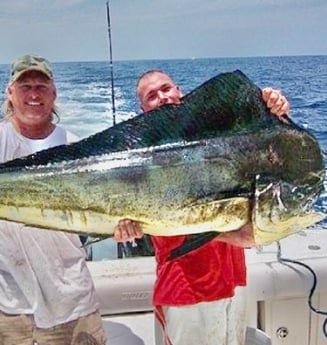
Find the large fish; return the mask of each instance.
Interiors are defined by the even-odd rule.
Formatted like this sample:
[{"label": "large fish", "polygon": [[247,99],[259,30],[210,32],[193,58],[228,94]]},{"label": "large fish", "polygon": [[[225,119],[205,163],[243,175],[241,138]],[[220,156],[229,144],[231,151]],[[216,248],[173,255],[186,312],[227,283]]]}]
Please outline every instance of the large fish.
[{"label": "large fish", "polygon": [[324,168],[322,153],[315,138],[286,117],[283,123],[270,113],[261,97],[261,90],[240,71],[221,74],[205,83],[184,97],[181,105],[165,105],[156,110],[141,114],[76,143],[56,147],[0,165],[0,219],[18,222],[47,229],[60,230],[95,236],[110,236],[119,219],[128,218],[141,222],[144,232],[153,235],[197,234],[211,231],[224,232],[238,229],[249,221],[253,222],[257,244],[267,244],[320,221],[325,215],[313,212],[312,206],[323,188]]}]

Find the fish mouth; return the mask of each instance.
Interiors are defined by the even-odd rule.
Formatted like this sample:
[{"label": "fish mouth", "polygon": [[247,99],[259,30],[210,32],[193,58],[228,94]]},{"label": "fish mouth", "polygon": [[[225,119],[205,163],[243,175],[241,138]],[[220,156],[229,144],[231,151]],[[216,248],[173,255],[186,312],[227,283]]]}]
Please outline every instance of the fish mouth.
[{"label": "fish mouth", "polygon": [[256,245],[268,245],[274,242],[278,241],[282,239],[316,224],[326,219],[327,215],[323,213],[317,212],[309,212],[296,215],[284,220],[272,221],[260,214],[256,214],[253,224],[253,229],[254,237]]}]

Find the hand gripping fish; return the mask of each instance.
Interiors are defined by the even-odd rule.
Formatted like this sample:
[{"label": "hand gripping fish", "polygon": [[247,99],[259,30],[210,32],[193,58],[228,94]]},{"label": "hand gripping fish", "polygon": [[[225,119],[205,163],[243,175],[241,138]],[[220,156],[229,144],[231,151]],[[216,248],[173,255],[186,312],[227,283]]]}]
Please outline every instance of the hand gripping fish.
[{"label": "hand gripping fish", "polygon": [[286,117],[283,122],[270,114],[261,96],[261,90],[239,70],[217,75],[185,96],[180,105],[165,105],[155,110],[142,114],[75,143],[59,146],[1,164],[0,169],[0,219],[17,222],[41,228],[107,237],[111,235],[119,219],[128,218],[140,222],[145,233],[163,236],[233,231],[249,222],[253,222],[256,244],[267,244],[301,230],[323,219],[326,215],[314,212],[313,205],[323,188],[325,169],[321,150],[317,141],[313,136]]}]

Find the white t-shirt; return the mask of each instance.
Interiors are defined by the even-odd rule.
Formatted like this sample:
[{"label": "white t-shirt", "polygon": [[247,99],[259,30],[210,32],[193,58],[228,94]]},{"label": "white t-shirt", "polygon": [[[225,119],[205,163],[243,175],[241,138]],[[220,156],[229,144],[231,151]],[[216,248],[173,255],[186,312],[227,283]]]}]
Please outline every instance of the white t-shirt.
[{"label": "white t-shirt", "polygon": [[[0,310],[9,314],[34,314],[36,325],[41,328],[49,328],[78,318],[93,312],[99,308],[92,279],[85,260],[85,252],[82,246],[78,235],[55,231],[43,230],[26,226],[12,222],[0,221]],[[4,120],[0,122],[0,162],[2,162],[30,154],[40,150],[78,140],[77,137],[58,126],[48,137],[42,140],[31,140],[24,137],[15,130],[11,123]]]}]

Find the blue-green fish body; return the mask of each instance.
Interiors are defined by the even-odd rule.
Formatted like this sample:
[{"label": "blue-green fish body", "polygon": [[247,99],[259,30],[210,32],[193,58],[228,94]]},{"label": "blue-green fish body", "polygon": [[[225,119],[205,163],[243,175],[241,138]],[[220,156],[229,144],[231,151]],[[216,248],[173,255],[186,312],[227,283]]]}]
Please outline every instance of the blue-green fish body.
[{"label": "blue-green fish body", "polygon": [[257,243],[266,244],[313,224],[325,216],[312,211],[312,205],[323,188],[324,165],[320,147],[314,137],[287,118],[282,122],[270,114],[261,98],[261,90],[239,71],[218,75],[184,97],[181,105],[167,105],[153,111],[142,114],[73,144],[60,146],[5,163],[0,165],[0,218],[48,229],[68,231],[95,236],[111,236],[119,219],[128,218],[141,222],[145,233],[164,236],[201,233],[211,231],[223,232],[235,230],[249,222],[253,222]]}]

